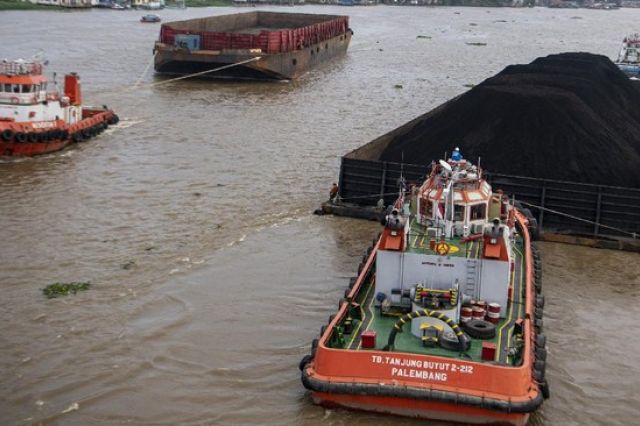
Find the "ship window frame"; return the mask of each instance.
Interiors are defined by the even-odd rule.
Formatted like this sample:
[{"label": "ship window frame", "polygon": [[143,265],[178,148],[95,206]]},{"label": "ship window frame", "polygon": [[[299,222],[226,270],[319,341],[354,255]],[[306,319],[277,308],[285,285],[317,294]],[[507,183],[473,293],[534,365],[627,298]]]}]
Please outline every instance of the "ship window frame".
[{"label": "ship window frame", "polygon": [[20,93],[20,84],[11,84],[11,93]]},{"label": "ship window frame", "polygon": [[465,218],[466,205],[462,204],[454,204],[453,221],[460,222],[464,222]]},{"label": "ship window frame", "polygon": [[30,93],[32,85],[30,84],[22,84],[21,87],[21,93]]},{"label": "ship window frame", "polygon": [[4,92],[6,93],[10,93],[11,91],[11,84],[9,83],[4,83],[0,85],[0,89]]},{"label": "ship window frame", "polygon": [[[471,205],[469,206],[470,212],[470,219],[471,221],[482,220],[486,220],[487,218],[487,214],[488,210],[487,205],[486,203],[480,203],[478,204]],[[479,210],[479,214],[474,218],[474,212],[475,214]]]}]

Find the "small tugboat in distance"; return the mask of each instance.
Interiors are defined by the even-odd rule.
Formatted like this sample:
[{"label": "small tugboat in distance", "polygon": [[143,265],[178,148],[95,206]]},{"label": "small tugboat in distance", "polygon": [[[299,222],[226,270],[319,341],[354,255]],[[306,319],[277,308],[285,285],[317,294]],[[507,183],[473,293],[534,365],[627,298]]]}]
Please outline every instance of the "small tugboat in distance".
[{"label": "small tugboat in distance", "polygon": [[350,282],[338,310],[321,329],[319,338],[312,341],[311,352],[300,361],[303,382],[317,404],[469,424],[498,424],[525,425],[529,417],[549,396],[549,387],[545,379],[546,341],[542,331],[543,297],[541,293],[541,268],[539,252],[531,240],[537,233],[537,225],[530,211],[521,208],[500,191],[493,191],[480,168],[463,159],[457,148],[451,159],[434,164],[426,182],[407,190],[402,178],[398,201],[387,209],[381,235],[367,251],[355,277]]},{"label": "small tugboat in distance", "polygon": [[617,61],[615,63],[624,73],[631,77],[640,77],[640,34],[636,33],[628,36],[623,40],[623,44],[619,53]]},{"label": "small tugboat in distance", "polygon": [[110,125],[118,122],[118,116],[107,107],[97,108],[82,106],[79,76],[73,72],[64,76],[64,91],[61,95],[55,86],[55,80],[52,88],[43,74],[43,64],[36,61],[17,60],[0,63],[0,156],[7,157],[32,156],[57,151],[72,143],[84,141],[100,133]]},{"label": "small tugboat in distance", "polygon": [[161,22],[161,18],[157,15],[153,14],[148,14],[141,17],[140,22],[145,23],[154,23]]}]

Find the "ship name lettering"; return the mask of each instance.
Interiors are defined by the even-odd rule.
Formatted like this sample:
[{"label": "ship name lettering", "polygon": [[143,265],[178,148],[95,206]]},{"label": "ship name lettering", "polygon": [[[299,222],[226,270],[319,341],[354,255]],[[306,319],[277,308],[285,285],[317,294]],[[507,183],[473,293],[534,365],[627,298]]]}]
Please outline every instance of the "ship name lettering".
[{"label": "ship name lettering", "polygon": [[392,376],[401,377],[417,378],[420,379],[434,381],[448,381],[447,373],[443,372],[437,372],[426,370],[420,370],[392,367],[391,372]]}]

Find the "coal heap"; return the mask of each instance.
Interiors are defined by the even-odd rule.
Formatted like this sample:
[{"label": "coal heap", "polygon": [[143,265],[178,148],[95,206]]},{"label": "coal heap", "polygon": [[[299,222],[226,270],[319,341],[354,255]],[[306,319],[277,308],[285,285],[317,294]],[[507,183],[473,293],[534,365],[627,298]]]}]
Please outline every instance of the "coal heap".
[{"label": "coal heap", "polygon": [[483,168],[490,172],[615,186],[640,187],[640,91],[607,57],[585,53],[564,53],[536,59],[530,64],[509,66],[495,76],[486,80],[464,94],[417,120],[409,131],[393,136],[379,160],[401,162],[403,157],[416,164],[427,164],[459,145],[464,156],[474,162],[480,157]]}]

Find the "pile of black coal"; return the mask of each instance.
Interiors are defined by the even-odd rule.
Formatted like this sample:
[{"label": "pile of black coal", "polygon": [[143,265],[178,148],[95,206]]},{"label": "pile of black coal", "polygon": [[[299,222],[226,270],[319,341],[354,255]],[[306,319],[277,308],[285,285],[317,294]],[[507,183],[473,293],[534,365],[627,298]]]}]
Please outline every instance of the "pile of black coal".
[{"label": "pile of black coal", "polygon": [[536,59],[531,64],[509,66],[495,76],[486,80],[464,94],[418,120],[406,131],[394,134],[378,160],[401,162],[403,157],[416,164],[427,164],[459,146],[464,156],[474,162],[480,157],[483,168],[490,172],[615,186],[640,187],[640,91],[607,57],[585,53],[564,53]]}]

